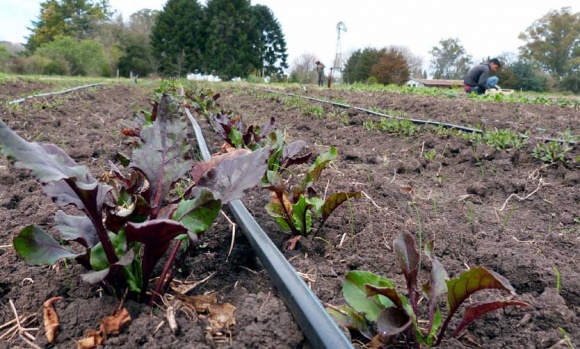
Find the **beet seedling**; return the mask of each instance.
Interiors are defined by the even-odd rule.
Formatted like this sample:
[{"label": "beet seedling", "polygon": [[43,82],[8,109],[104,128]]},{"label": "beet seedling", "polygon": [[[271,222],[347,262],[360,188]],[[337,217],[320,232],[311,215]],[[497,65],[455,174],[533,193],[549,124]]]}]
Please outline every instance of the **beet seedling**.
[{"label": "beet seedling", "polygon": [[[28,169],[59,208],[74,206],[83,214],[71,215],[59,209],[55,216],[55,227],[63,241],[78,243],[83,251],[76,252],[63,245],[36,225],[26,226],[13,240],[15,251],[31,265],[53,264],[62,259],[75,259],[90,271],[81,278],[92,283],[101,283],[111,293],[120,297],[127,292],[130,297],[145,301],[154,268],[173,244],[172,250],[154,291],[154,296],[162,294],[171,280],[171,270],[183,243],[190,250],[198,245],[200,235],[212,225],[223,204],[242,197],[245,190],[258,184],[267,168],[268,147],[252,152],[244,150],[215,157],[210,161],[196,164],[191,160],[191,147],[186,137],[187,127],[180,114],[180,102],[169,95],[163,94],[159,101],[154,103],[153,112],[134,130],[123,130],[137,139],[128,167],[132,171],[127,176],[112,163],[111,172],[100,181],[93,177],[86,167],[78,164],[61,149],[52,144],[39,144],[25,141],[0,120],[0,149],[17,168]],[[182,197],[172,198],[170,194],[176,183],[185,180],[189,175],[195,184],[182,192]]]},{"label": "beet seedling", "polygon": [[267,171],[261,186],[271,191],[272,201],[265,207],[268,214],[273,217],[283,230],[292,232],[289,242],[289,249],[294,249],[296,244],[300,237],[309,235],[314,229],[313,217],[319,219],[318,226],[312,235],[317,234],[335,209],[350,198],[360,198],[362,192],[336,192],[324,199],[318,196],[314,186],[319,179],[324,168],[337,157],[336,148],[331,147],[329,151],[319,155],[298,182],[291,182],[291,176],[285,177],[288,167],[298,164],[304,164],[310,157],[311,153],[301,154],[306,145],[304,141],[298,141],[285,145],[281,132],[275,132],[270,135],[272,150]]},{"label": "beet seedling", "polygon": [[[391,280],[366,271],[352,271],[347,274],[342,289],[344,297],[348,305],[328,308],[329,313],[334,317],[338,324],[358,332],[377,346],[385,346],[395,342],[402,336],[408,346],[413,345],[418,348],[423,344],[430,346],[438,346],[442,340],[451,320],[463,302],[476,292],[487,289],[496,289],[509,292],[513,296],[517,295],[508,280],[496,273],[481,267],[475,267],[463,272],[453,279],[449,279],[448,274],[433,253],[433,240],[425,246],[425,253],[431,264],[431,275],[427,282],[420,286],[418,276],[421,257],[416,248],[415,240],[411,234],[404,232],[394,241],[394,251],[406,281],[407,297],[398,292],[395,283]],[[452,337],[458,337],[469,324],[491,311],[511,306],[528,306],[528,304],[517,300],[493,300],[473,303],[466,306],[462,319],[452,333]],[[419,301],[422,296],[428,301],[428,319],[420,322]],[[438,299],[447,293],[447,310],[445,318],[438,306]],[[428,323],[426,328],[419,327],[419,323]]]}]

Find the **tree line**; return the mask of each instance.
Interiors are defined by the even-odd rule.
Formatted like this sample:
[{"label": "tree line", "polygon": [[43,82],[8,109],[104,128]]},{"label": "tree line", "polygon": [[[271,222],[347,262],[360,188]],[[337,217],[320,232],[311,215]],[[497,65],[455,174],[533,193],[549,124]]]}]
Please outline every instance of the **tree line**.
[{"label": "tree line", "polygon": [[[568,6],[558,10],[553,10],[532,23],[519,37],[524,43],[519,49],[519,55],[504,53],[499,56],[503,67],[497,72],[502,88],[543,92],[553,90],[569,91],[580,94],[580,13],[572,13]],[[418,69],[417,58],[407,52],[403,47],[389,47],[384,49],[366,48],[355,51],[347,61],[343,71],[343,77],[346,82],[376,82],[384,84],[392,83],[402,85],[411,77],[418,78],[427,78],[427,72]],[[468,54],[457,38],[442,39],[431,51],[430,71],[433,79],[463,80],[468,69],[475,63],[472,56]]]},{"label": "tree line", "polygon": [[[122,76],[159,74],[166,76],[183,76],[188,73],[214,74],[223,79],[269,76],[274,79],[281,79],[288,68],[286,43],[281,26],[270,9],[263,5],[252,5],[250,0],[208,0],[204,6],[198,0],[168,0],[161,12],[144,9],[131,15],[127,21],[111,11],[108,0],[47,0],[40,3],[40,15],[31,25],[24,51],[15,55],[13,46],[0,44],[0,70],[15,73],[114,76],[119,72]],[[518,36],[524,43],[516,53],[501,53],[502,68],[497,72],[503,88],[537,91],[564,90],[580,94],[580,13],[573,13],[568,6],[558,10],[553,10],[534,22]],[[404,47],[362,48],[353,52],[347,60],[342,71],[344,83],[356,82],[404,85],[410,77],[461,80],[474,61],[456,37],[442,40],[430,50],[429,72],[423,70],[423,60]],[[290,81],[302,83],[313,82],[315,54],[305,54],[294,61]]]},{"label": "tree line", "polygon": [[47,0],[40,3],[40,15],[31,25],[24,51],[17,58],[0,48],[0,69],[20,73],[74,75],[113,76],[118,72],[124,76],[158,74],[169,76],[183,76],[188,73],[213,74],[228,80],[234,77],[261,76],[281,77],[288,67],[285,39],[280,25],[270,9],[263,5],[252,6],[250,0],[208,0],[205,6],[196,0],[168,0],[161,12],[144,9],[133,14],[126,23],[121,16],[112,12],[108,0]]}]

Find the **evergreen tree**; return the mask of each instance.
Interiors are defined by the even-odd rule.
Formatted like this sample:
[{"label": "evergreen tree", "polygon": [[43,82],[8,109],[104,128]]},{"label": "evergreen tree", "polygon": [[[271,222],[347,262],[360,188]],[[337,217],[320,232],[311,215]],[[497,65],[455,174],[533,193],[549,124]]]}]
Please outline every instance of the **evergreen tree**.
[{"label": "evergreen tree", "polygon": [[252,27],[255,22],[252,17],[253,13],[250,0],[209,0],[207,4],[206,13],[208,33],[206,41],[206,66],[208,72],[219,76],[224,80],[229,80],[235,77],[246,77],[261,67],[260,56],[254,51],[257,31]]},{"label": "evergreen tree", "polygon": [[363,50],[357,50],[348,59],[343,70],[343,80],[350,83],[359,82],[367,82],[371,75],[372,67],[380,61],[380,59],[384,57],[386,53],[386,49],[379,50],[375,48],[368,47]]},{"label": "evergreen tree", "polygon": [[391,84],[402,85],[409,81],[410,73],[409,65],[405,56],[405,52],[403,50],[393,47],[379,51],[381,55],[377,62],[371,68],[371,75],[375,78],[378,83],[385,85]]},{"label": "evergreen tree", "polygon": [[257,31],[253,37],[255,50],[260,59],[260,63],[261,75],[266,76],[282,76],[284,69],[288,69],[286,47],[286,42],[280,25],[270,9],[266,6],[262,5],[256,5],[252,7],[253,13],[252,19],[254,22],[253,28]]},{"label": "evergreen tree", "polygon": [[168,0],[163,9],[159,14],[156,21],[151,34],[151,44],[154,58],[160,63],[159,68],[159,72],[169,75],[180,75],[190,72],[199,72],[203,71],[204,65],[205,44],[204,13],[203,8],[197,0]]},{"label": "evergreen tree", "polygon": [[73,37],[79,39],[93,38],[100,24],[107,20],[111,14],[108,0],[47,0],[41,3],[40,15],[38,21],[32,21],[32,28],[28,28],[32,33],[28,38],[26,48],[31,52],[41,45],[49,42],[59,35]]}]

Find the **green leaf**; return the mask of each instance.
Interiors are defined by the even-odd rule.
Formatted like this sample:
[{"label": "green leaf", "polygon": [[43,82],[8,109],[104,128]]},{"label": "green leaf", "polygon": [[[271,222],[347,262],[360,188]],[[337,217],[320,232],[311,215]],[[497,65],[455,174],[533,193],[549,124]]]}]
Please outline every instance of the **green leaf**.
[{"label": "green leaf", "polygon": [[336,148],[332,146],[328,152],[319,155],[315,160],[314,164],[311,165],[302,181],[295,187],[294,192],[294,197],[303,193],[315,183],[319,180],[322,170],[332,161],[337,158],[337,152]]},{"label": "green leaf", "polygon": [[25,259],[27,263],[34,265],[53,264],[60,259],[71,258],[75,258],[81,254],[75,254],[58,243],[54,238],[47,234],[39,227],[33,225],[29,225],[20,231],[20,233],[13,240],[14,247],[18,255]]},{"label": "green leaf", "polygon": [[320,176],[322,171],[329,163],[337,158],[337,150],[335,146],[331,146],[328,152],[322,154],[317,157],[314,164],[309,168],[308,173],[310,174],[312,182],[317,182]]},{"label": "green leaf", "polygon": [[[102,244],[99,243],[90,250],[90,263],[93,270],[98,271],[103,270],[109,267],[109,263],[106,257]],[[126,248],[126,240],[124,230],[122,230],[117,234],[108,231],[109,238],[115,249],[117,256],[123,255]]]},{"label": "green leaf", "polygon": [[267,171],[266,174],[265,178],[267,182],[263,186],[267,187],[269,186],[278,187],[282,186],[282,178],[278,172],[274,171]]},{"label": "green leaf", "polygon": [[[380,295],[384,296],[390,300],[394,306],[403,309],[404,307],[403,299],[405,299],[405,297],[398,293],[394,287],[378,287],[370,284],[366,284],[365,287],[366,296],[371,297],[375,295]],[[391,307],[391,304],[387,305]]]},{"label": "green leaf", "polygon": [[334,308],[326,308],[328,313],[330,314],[339,326],[345,327],[348,329],[357,331],[369,340],[373,338],[364,315],[355,311],[353,308],[345,305]]},{"label": "green leaf", "polygon": [[199,234],[206,231],[214,222],[218,215],[222,205],[220,200],[216,200],[212,192],[206,189],[202,189],[197,197],[192,200],[183,200],[179,202],[177,210],[172,216],[172,220],[179,221],[191,232],[195,234]]},{"label": "green leaf", "polygon": [[428,346],[432,346],[435,341],[438,329],[440,328],[442,320],[442,315],[440,310],[436,309],[434,314],[432,323],[431,328],[425,340]]},{"label": "green leaf", "polygon": [[321,215],[324,221],[330,216],[335,209],[350,198],[354,198],[359,199],[361,196],[361,191],[356,192],[339,192],[331,194],[324,202],[324,204],[321,209]]},{"label": "green leaf", "polygon": [[474,267],[462,273],[456,278],[446,281],[448,292],[448,307],[449,317],[452,316],[462,303],[466,299],[472,294],[478,291],[486,289],[495,289],[504,290],[515,296],[516,294],[513,288],[507,279],[500,275],[494,272],[481,267]]},{"label": "green leaf", "polygon": [[89,272],[80,276],[86,282],[94,284],[98,283],[106,279],[112,272],[117,273],[121,272],[121,268],[123,268],[131,264],[135,258],[135,254],[132,249],[125,253],[122,258],[111,266],[102,270]]},{"label": "green leaf", "polygon": [[322,215],[322,209],[325,201],[320,198],[315,196],[310,198],[309,197],[308,202],[311,204],[316,215],[316,217],[321,217]]},{"label": "green leaf", "polygon": [[312,225],[312,213],[310,210],[311,205],[307,201],[307,199],[303,196],[301,196],[296,204],[292,205],[292,220],[294,225],[299,232],[303,235],[307,235],[311,231]]},{"label": "green leaf", "polygon": [[287,221],[286,221],[282,206],[279,202],[273,202],[266,205],[265,208],[268,214],[275,219],[275,220],[284,231],[289,231],[292,229],[291,228]]},{"label": "green leaf", "polygon": [[[392,306],[392,302],[388,301],[385,297],[378,296],[368,298],[365,289],[365,285],[368,284],[380,287],[386,287],[395,288],[395,283],[388,279],[366,271],[351,271],[346,276],[342,289],[343,295],[347,303],[351,306],[358,312],[364,313],[366,318],[373,323],[377,319],[381,310],[386,307],[385,303],[389,302]],[[381,297],[385,300],[379,300],[379,297]]]},{"label": "green leaf", "polygon": [[242,133],[235,128],[232,128],[229,135],[230,140],[235,148],[242,148],[243,144],[242,135]]}]

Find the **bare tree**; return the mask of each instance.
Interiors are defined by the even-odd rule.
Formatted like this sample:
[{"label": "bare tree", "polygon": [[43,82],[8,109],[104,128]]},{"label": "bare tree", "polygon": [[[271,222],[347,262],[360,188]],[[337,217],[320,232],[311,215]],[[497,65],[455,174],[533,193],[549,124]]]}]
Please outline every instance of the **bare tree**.
[{"label": "bare tree", "polygon": [[316,83],[316,71],[315,73],[316,64],[315,63],[318,59],[316,55],[312,53],[305,53],[300,56],[294,60],[293,65],[292,73],[291,73],[293,81],[301,83]]},{"label": "bare tree", "polygon": [[412,53],[410,49],[407,47],[400,46],[402,47],[396,47],[399,52],[405,57],[409,71],[410,77],[417,78],[423,78],[423,57]]}]

